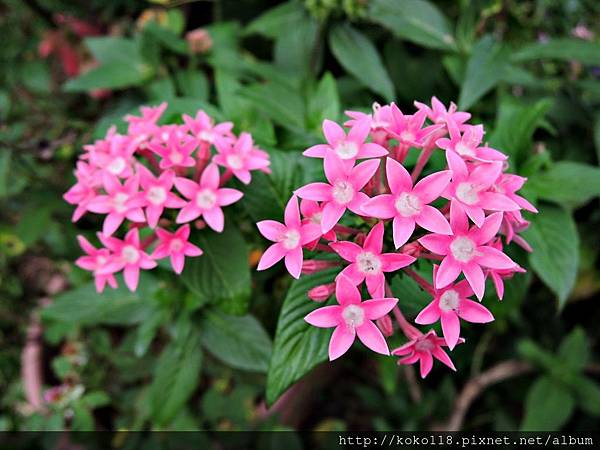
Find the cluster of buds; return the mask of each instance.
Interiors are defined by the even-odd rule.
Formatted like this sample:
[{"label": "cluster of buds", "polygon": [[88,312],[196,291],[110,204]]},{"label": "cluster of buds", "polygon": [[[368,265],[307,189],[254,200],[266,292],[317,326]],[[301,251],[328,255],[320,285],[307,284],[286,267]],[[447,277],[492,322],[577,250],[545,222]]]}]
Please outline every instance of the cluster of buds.
[{"label": "cluster of buds", "polygon": [[[114,288],[117,284],[114,274],[122,270],[126,284],[131,291],[137,288],[140,269],[153,269],[156,265],[156,260],[169,257],[174,271],[181,274],[186,256],[201,256],[202,250],[188,241],[191,221],[199,229],[206,225],[216,232],[221,232],[224,227],[223,207],[233,204],[243,196],[241,191],[223,186],[234,176],[246,185],[251,182],[251,171],[258,170],[269,173],[269,155],[254,145],[251,135],[243,132],[238,137],[232,133],[233,124],[229,122],[217,123],[203,111],[198,111],[195,117],[183,115],[183,124],[159,125],[159,120],[168,105],[164,103],[156,107],[141,107],[141,116],[125,116],[128,126],[127,134],[118,134],[113,126],[104,138],[84,147],[85,152],[80,156],[75,172],[76,182],[63,197],[67,202],[76,206],[72,221],[77,221],[87,212],[105,215],[102,230],[97,236],[103,247],[98,249],[82,236],[77,237],[86,254],[75,262],[79,267],[93,272],[99,293],[107,284]],[[116,237],[123,233],[125,238]]]},{"label": "cluster of buds", "polygon": [[[345,265],[333,283],[315,287],[308,292],[309,298],[321,302],[334,294],[338,304],[318,308],[304,318],[312,326],[334,329],[329,346],[329,359],[336,359],[348,350],[357,336],[364,345],[377,353],[390,355],[385,336],[393,335],[392,315],[408,342],[390,353],[401,357],[399,364],[412,364],[419,361],[422,378],[430,372],[435,358],[454,370],[453,363],[442,347],[452,349],[464,339],[460,337],[460,320],[477,323],[491,322],[494,316],[482,305],[486,277],[492,278],[499,298],[503,297],[503,280],[523,270],[503,252],[503,246],[513,241],[530,251],[529,245],[517,234],[528,226],[520,210],[536,212],[535,207],[517,193],[526,179],[506,172],[507,155],[484,144],[484,126],[467,124],[471,114],[459,111],[453,103],[448,109],[434,96],[431,106],[416,102],[414,114],[406,115],[394,104],[382,106],[375,104],[372,113],[346,112],[350,119],[343,126],[325,119],[322,129],[327,143],[309,147],[303,155],[323,159],[326,181],[310,183],[297,189],[287,205],[283,224],[272,220],[257,223],[260,233],[274,243],[263,254],[257,269],[267,269],[283,259],[290,274],[297,279],[301,273],[312,273],[333,266]],[[418,325],[429,325],[441,320],[443,337],[438,337],[433,329],[423,333],[405,319],[385,277],[399,271],[412,278],[433,298],[414,320]],[[408,266],[420,259],[434,260],[431,284]],[[447,167],[421,176],[434,152],[444,152]],[[303,261],[303,249],[336,254],[340,259]],[[339,223],[348,212],[355,214],[352,223],[363,223],[356,229]],[[404,164],[411,151],[415,153],[416,160],[410,173]],[[392,238],[386,253],[384,238],[386,224],[391,230]],[[363,302],[360,287],[364,281],[370,299]]]}]

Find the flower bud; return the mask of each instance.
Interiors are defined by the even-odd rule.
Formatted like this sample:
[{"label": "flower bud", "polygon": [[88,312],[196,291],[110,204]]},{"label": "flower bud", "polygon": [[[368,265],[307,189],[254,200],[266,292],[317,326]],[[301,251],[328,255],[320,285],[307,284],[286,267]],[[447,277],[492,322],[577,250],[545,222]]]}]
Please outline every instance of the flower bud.
[{"label": "flower bud", "polygon": [[202,54],[206,53],[211,49],[213,44],[212,39],[207,30],[202,28],[198,28],[187,33],[186,38],[190,49],[192,53],[197,53]]},{"label": "flower bud", "polygon": [[335,261],[323,260],[318,260],[305,260],[302,265],[302,274],[312,274],[324,270],[328,268],[337,266],[339,264]]},{"label": "flower bud", "polygon": [[330,284],[325,284],[317,286],[313,288],[308,291],[308,297],[312,300],[316,302],[323,302],[327,300],[335,291],[335,283],[328,283]]},{"label": "flower bud", "polygon": [[385,337],[388,337],[392,335],[394,331],[393,328],[393,324],[391,319],[389,315],[386,315],[376,320],[376,324],[377,326]]}]

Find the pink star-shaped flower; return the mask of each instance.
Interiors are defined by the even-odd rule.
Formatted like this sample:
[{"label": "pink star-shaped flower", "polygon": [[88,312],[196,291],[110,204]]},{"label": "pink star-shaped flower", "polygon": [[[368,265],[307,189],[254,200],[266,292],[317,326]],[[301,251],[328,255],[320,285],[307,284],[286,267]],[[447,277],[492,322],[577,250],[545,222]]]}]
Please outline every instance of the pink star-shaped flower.
[{"label": "pink star-shaped flower", "polygon": [[335,328],[329,343],[329,359],[334,360],[346,353],[353,343],[357,335],[360,341],[372,351],[389,356],[389,350],[384,337],[373,321],[377,320],[391,311],[398,302],[397,298],[383,298],[371,299],[363,302],[359,291],[348,278],[342,275],[336,280],[336,299],[339,305],[326,306],[315,310],[307,315],[304,320],[314,326],[321,328]]},{"label": "pink star-shaped flower", "polygon": [[155,228],[165,208],[181,208],[186,205],[186,202],[171,192],[174,184],[175,174],[169,170],[164,171],[157,179],[145,166],[139,164],[137,168],[143,193],[143,197],[145,200],[145,210],[148,224],[151,228]]},{"label": "pink star-shaped flower", "polygon": [[436,141],[437,146],[447,151],[453,151],[463,158],[472,160],[485,162],[498,161],[505,161],[508,157],[501,152],[492,148],[486,146],[480,147],[484,133],[483,125],[479,125],[473,126],[469,125],[465,125],[462,135],[454,122],[448,122],[448,128],[451,138],[441,138]]},{"label": "pink star-shaped flower", "polygon": [[429,205],[433,201],[439,197],[449,184],[451,177],[451,171],[443,171],[434,173],[420,180],[414,187],[410,174],[400,163],[387,157],[386,166],[386,174],[391,194],[382,194],[367,201],[362,208],[363,213],[369,216],[384,219],[393,218],[393,236],[395,247],[398,248],[407,242],[412,235],[416,224],[429,231],[441,234],[451,234],[452,230],[446,219],[439,210]]},{"label": "pink star-shaped flower", "polygon": [[65,201],[72,205],[77,205],[72,217],[72,221],[76,222],[86,213],[89,202],[98,195],[97,190],[103,185],[98,179],[99,171],[94,168],[90,165],[83,161],[79,161],[76,167],[75,174],[77,181],[63,196]]},{"label": "pink star-shaped flower", "polygon": [[326,233],[334,227],[347,209],[357,214],[362,214],[361,207],[369,198],[361,190],[373,176],[379,167],[379,159],[374,159],[363,162],[352,168],[348,167],[334,152],[329,152],[324,159],[324,167],[325,175],[330,184],[321,182],[308,184],[296,190],[295,194],[304,199],[316,201],[325,202],[323,209],[321,221],[322,232]]},{"label": "pink star-shaped flower", "polygon": [[227,142],[222,140],[215,143],[218,154],[214,155],[213,160],[216,164],[225,167],[231,171],[235,177],[245,184],[249,184],[251,180],[251,176],[250,171],[267,169],[270,164],[269,157],[267,153],[254,147],[251,135],[247,133],[243,132],[234,143]]},{"label": "pink star-shaped flower", "polygon": [[160,169],[167,169],[173,167],[193,167],[196,163],[195,159],[190,156],[197,146],[197,142],[186,135],[180,137],[178,129],[171,129],[168,134],[168,141],[164,144],[151,143],[147,146],[162,158],[159,165]]},{"label": "pink star-shaped flower", "polygon": [[151,256],[154,259],[162,259],[170,256],[170,261],[175,273],[180,274],[183,270],[186,256],[194,257],[202,255],[203,251],[198,247],[188,242],[190,234],[190,228],[189,224],[185,224],[173,233],[160,228],[156,228],[156,234],[159,240],[158,244]]},{"label": "pink star-shaped flower", "polygon": [[384,226],[381,222],[374,226],[367,236],[362,247],[353,242],[343,241],[328,244],[344,259],[351,263],[338,275],[348,277],[357,287],[365,280],[370,295],[377,298],[383,297],[384,293],[385,279],[384,273],[396,271],[413,263],[416,259],[411,256],[399,253],[382,253]]},{"label": "pink star-shaped flower", "polygon": [[422,246],[433,253],[444,256],[435,277],[435,284],[438,289],[444,288],[454,281],[462,272],[479,300],[483,297],[485,286],[485,279],[482,267],[494,269],[513,269],[517,264],[503,253],[494,247],[487,245],[498,232],[502,219],[502,213],[495,213],[485,218],[481,228],[473,227],[469,229],[467,217],[459,204],[452,204],[450,210],[450,223],[453,233],[452,235],[431,234],[423,236],[418,241]]},{"label": "pink star-shaped flower", "polygon": [[[451,351],[458,342],[460,333],[460,322],[459,318],[472,323],[487,323],[493,321],[494,318],[490,311],[481,304],[467,298],[473,295],[473,291],[467,282],[464,280],[454,284],[438,290],[434,283],[434,299],[418,315],[415,320],[416,323],[422,325],[428,325],[436,322],[441,319],[441,325],[445,340]],[[438,265],[434,265],[434,280],[435,280]]]},{"label": "pink star-shaped flower", "polygon": [[97,249],[84,237],[80,235],[77,238],[81,247],[87,255],[79,257],[75,262],[77,266],[85,270],[93,272],[95,280],[96,292],[101,293],[104,289],[106,284],[113,288],[117,288],[117,282],[112,272],[120,270],[120,265],[115,259],[113,254],[106,248]]},{"label": "pink star-shaped flower", "polygon": [[427,138],[434,132],[443,128],[442,124],[423,127],[427,114],[423,111],[418,111],[412,115],[404,115],[394,102],[391,105],[391,123],[387,130],[400,144],[409,147],[415,146],[419,147],[423,146]]},{"label": "pink star-shaped flower", "polygon": [[233,124],[232,122],[224,122],[215,125],[213,119],[203,111],[199,110],[194,118],[188,115],[183,115],[186,130],[195,136],[200,146],[206,147],[212,145],[212,144],[225,143],[233,138],[232,134]]},{"label": "pink star-shaped flower", "polygon": [[257,223],[257,226],[261,234],[266,238],[275,243],[268,248],[263,254],[259,262],[257,270],[266,270],[284,258],[286,268],[291,275],[295,278],[299,278],[301,272],[303,260],[303,255],[302,246],[308,244],[321,236],[321,230],[319,226],[313,223],[308,223],[302,224],[299,211],[297,198],[294,194],[287,203],[284,214],[284,224],[273,220],[264,220]]},{"label": "pink star-shaped flower", "polygon": [[190,200],[188,204],[181,209],[176,219],[177,224],[188,222],[202,216],[210,228],[218,232],[223,231],[224,225],[224,217],[222,207],[236,203],[244,194],[236,189],[219,187],[220,180],[219,169],[215,164],[209,164],[204,170],[198,183],[183,177],[179,177],[175,178],[175,186],[183,196]]},{"label": "pink star-shaped flower", "polygon": [[426,112],[428,118],[434,123],[447,123],[452,122],[461,127],[463,123],[470,119],[471,114],[466,112],[457,111],[457,105],[453,102],[450,103],[450,107],[446,109],[445,105],[434,96],[431,100],[431,108],[425,104],[415,101],[414,104],[418,109]]},{"label": "pink star-shaped flower", "polygon": [[[311,223],[316,224],[321,231],[321,224],[323,209],[324,206],[315,201],[307,200],[302,199],[300,203],[300,211],[303,217],[302,222],[303,224],[307,224]],[[317,238],[311,243],[307,244],[307,247],[312,248],[317,244],[321,237],[329,241],[337,241],[337,236],[334,230],[330,230]]]}]

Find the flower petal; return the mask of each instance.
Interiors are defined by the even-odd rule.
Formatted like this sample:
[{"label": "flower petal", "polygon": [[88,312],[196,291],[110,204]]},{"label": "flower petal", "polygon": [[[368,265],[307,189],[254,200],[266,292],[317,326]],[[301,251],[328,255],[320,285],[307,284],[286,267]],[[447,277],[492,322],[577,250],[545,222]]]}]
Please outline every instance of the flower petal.
[{"label": "flower petal", "polygon": [[299,207],[298,203],[298,199],[294,194],[286,204],[284,214],[284,221],[285,225],[289,228],[299,228],[301,223]]},{"label": "flower petal", "polygon": [[483,297],[485,286],[485,279],[483,271],[479,265],[475,262],[471,262],[462,268],[464,274],[470,286],[472,287],[473,291],[480,301]]},{"label": "flower petal", "polygon": [[374,320],[378,319],[387,314],[392,310],[399,300],[395,298],[379,298],[365,301],[360,304],[365,314],[365,318],[370,320]]},{"label": "flower petal", "polygon": [[385,355],[389,355],[389,349],[386,340],[381,332],[373,322],[369,320],[365,320],[362,325],[356,328],[356,332],[360,341],[366,346],[375,352]]},{"label": "flower petal", "polygon": [[315,201],[327,201],[331,199],[331,185],[321,182],[307,184],[294,191],[297,196],[303,199]]},{"label": "flower petal", "polygon": [[392,193],[398,194],[402,192],[412,191],[412,180],[410,175],[403,165],[391,158],[386,158],[386,174],[389,186]]},{"label": "flower petal", "polygon": [[462,299],[459,306],[458,313],[460,318],[469,322],[476,323],[486,323],[490,322],[494,320],[494,318],[490,311],[481,304],[467,299]]},{"label": "flower petal", "polygon": [[461,266],[455,261],[449,257],[445,257],[442,261],[437,271],[435,279],[435,288],[438,289],[445,287],[454,281],[459,275],[461,271]]},{"label": "flower petal", "polygon": [[327,141],[332,147],[336,145],[339,141],[346,139],[346,135],[343,129],[340,125],[333,121],[327,119],[323,121],[322,127],[323,133]]},{"label": "flower petal", "polygon": [[224,215],[220,207],[214,207],[209,210],[204,211],[202,215],[205,221],[210,228],[217,232],[222,232],[224,228]]},{"label": "flower petal", "polygon": [[441,321],[442,329],[446,343],[451,350],[453,349],[458,341],[460,333],[460,321],[457,315],[454,311],[447,311],[441,313]]},{"label": "flower petal", "polygon": [[413,194],[417,195],[422,202],[422,203],[427,204],[437,199],[447,187],[452,177],[452,172],[448,170],[434,173],[417,182],[413,189]]},{"label": "flower petal", "polygon": [[422,325],[426,325],[434,323],[440,319],[440,310],[438,304],[438,300],[436,299],[431,302],[419,313],[415,319],[415,323]]},{"label": "flower petal", "polygon": [[354,328],[349,328],[344,324],[336,327],[331,337],[329,345],[329,359],[332,361],[338,358],[348,351],[354,341],[355,337],[355,332]]},{"label": "flower petal", "polygon": [[340,256],[345,260],[350,262],[354,262],[359,254],[363,251],[363,248],[353,242],[347,241],[341,241],[337,242],[328,244]]},{"label": "flower petal", "polygon": [[266,238],[274,242],[275,242],[285,233],[287,229],[284,225],[279,222],[272,220],[264,220],[260,221],[256,224],[261,234]]},{"label": "flower petal", "polygon": [[351,171],[350,178],[349,179],[353,186],[357,191],[362,189],[371,179],[379,168],[380,163],[380,159],[372,159],[363,162],[354,167]]},{"label": "flower petal", "polygon": [[300,277],[303,260],[303,252],[300,246],[289,251],[285,256],[284,262],[287,269],[291,276],[297,279]]},{"label": "flower petal", "polygon": [[410,238],[414,232],[415,228],[415,222],[413,218],[407,217],[407,218],[397,215],[393,220],[393,237],[394,245],[396,249],[405,244]]},{"label": "flower petal", "polygon": [[371,217],[383,219],[389,219],[395,216],[397,212],[394,206],[394,199],[392,195],[388,194],[383,194],[372,198],[364,204],[361,209],[364,214]]},{"label": "flower petal", "polygon": [[495,248],[488,246],[482,246],[477,248],[477,253],[479,254],[477,258],[477,263],[485,267],[493,269],[511,269],[515,267],[516,263],[510,259],[507,255],[500,251]]},{"label": "flower petal", "polygon": [[484,245],[488,243],[498,232],[500,228],[503,217],[503,213],[497,212],[499,213],[494,213],[486,217],[481,227],[472,231],[468,236],[473,240],[479,245]]},{"label": "flower petal", "polygon": [[439,210],[429,205],[423,205],[421,212],[415,219],[418,225],[423,228],[434,233],[448,235],[452,235],[452,230],[447,220]]},{"label": "flower petal", "polygon": [[363,247],[364,249],[376,254],[380,254],[383,248],[383,244],[384,226],[381,221],[374,226],[368,234],[364,242]]},{"label": "flower petal", "polygon": [[341,205],[331,202],[325,204],[323,209],[321,223],[321,229],[323,233],[326,233],[332,229],[339,221],[343,215],[346,209],[343,205]]},{"label": "flower petal", "polygon": [[333,305],[329,306],[321,307],[313,311],[306,316],[305,316],[304,320],[308,323],[316,327],[323,328],[330,328],[336,326],[340,324],[342,307],[338,305]]},{"label": "flower petal", "polygon": [[428,234],[418,239],[418,242],[426,249],[433,253],[440,255],[444,255],[448,254],[449,250],[449,246],[451,238],[445,235],[435,234]]},{"label": "flower petal", "polygon": [[271,267],[282,259],[283,259],[287,252],[282,244],[278,242],[270,246],[266,250],[262,255],[257,267],[257,270],[260,271],[265,270]]},{"label": "flower petal", "polygon": [[336,278],[336,299],[340,305],[345,306],[352,304],[361,304],[361,294],[357,288],[348,277],[341,275]]}]

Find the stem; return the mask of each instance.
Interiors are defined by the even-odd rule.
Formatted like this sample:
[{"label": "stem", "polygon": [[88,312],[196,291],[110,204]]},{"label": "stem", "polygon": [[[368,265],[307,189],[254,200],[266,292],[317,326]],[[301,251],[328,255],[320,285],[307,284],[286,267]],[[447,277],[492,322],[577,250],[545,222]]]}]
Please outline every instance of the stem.
[{"label": "stem", "polygon": [[161,171],[160,167],[155,155],[150,150],[146,149],[140,151],[140,155],[146,159],[151,165],[153,168],[159,172]]},{"label": "stem", "polygon": [[148,236],[142,240],[141,244],[141,248],[144,250],[146,250],[153,242],[157,240],[157,235],[155,234],[151,234],[153,235]]},{"label": "stem", "polygon": [[403,269],[405,273],[415,280],[424,290],[433,296],[435,296],[435,291],[432,285],[427,281],[411,269],[407,268]]},{"label": "stem", "polygon": [[318,243],[315,247],[315,250],[318,250],[330,253],[336,253],[327,245],[326,245]]},{"label": "stem", "polygon": [[[416,328],[406,320],[397,304],[393,309],[392,312],[400,328],[405,335],[409,340],[416,339],[423,334]],[[386,281],[385,286],[385,292],[386,296],[392,298],[393,294],[390,287]]]},{"label": "stem", "polygon": [[361,233],[361,230],[359,230],[354,228],[348,227],[341,225],[335,225],[333,229],[334,231],[347,234],[356,234]]},{"label": "stem", "polygon": [[221,177],[220,184],[220,186],[222,186],[232,177],[233,173],[230,169],[226,169],[226,170]]},{"label": "stem", "polygon": [[413,170],[411,176],[414,183],[421,173],[431,156],[435,148],[433,145],[431,145],[424,148],[421,153]]},{"label": "stem", "polygon": [[418,257],[431,260],[441,261],[443,258],[443,256],[431,254],[432,253],[422,253],[418,255],[420,256]]}]

